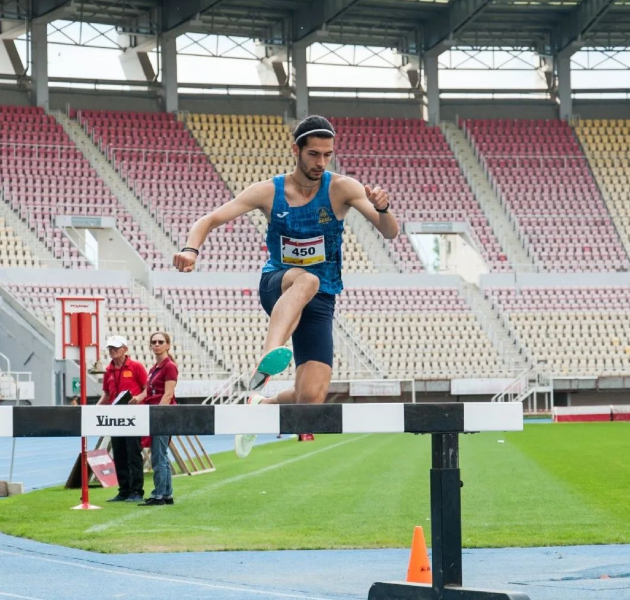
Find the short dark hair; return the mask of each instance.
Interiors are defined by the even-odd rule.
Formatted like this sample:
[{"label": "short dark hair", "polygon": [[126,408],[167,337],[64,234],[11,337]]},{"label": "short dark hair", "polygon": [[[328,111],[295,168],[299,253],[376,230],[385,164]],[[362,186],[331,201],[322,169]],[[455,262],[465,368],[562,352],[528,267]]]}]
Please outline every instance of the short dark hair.
[{"label": "short dark hair", "polygon": [[[316,115],[311,115],[298,124],[293,133],[295,142],[300,150],[306,145],[309,137],[328,138],[334,138],[336,133],[330,122],[324,117]],[[310,134],[307,133],[314,130],[314,133]]]}]

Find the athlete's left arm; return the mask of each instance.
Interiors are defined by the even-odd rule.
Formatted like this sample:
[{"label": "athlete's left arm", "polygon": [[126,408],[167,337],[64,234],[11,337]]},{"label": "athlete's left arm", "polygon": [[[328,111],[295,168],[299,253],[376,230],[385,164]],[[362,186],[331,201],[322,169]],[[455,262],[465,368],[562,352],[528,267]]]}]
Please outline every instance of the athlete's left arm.
[{"label": "athlete's left arm", "polygon": [[399,227],[395,217],[391,211],[384,213],[379,213],[376,209],[383,210],[389,206],[388,194],[382,188],[378,187],[371,188],[363,185],[353,178],[347,177],[343,177],[339,179],[338,184],[347,199],[345,203],[359,211],[367,220],[373,224],[386,239],[394,239],[399,233]]}]

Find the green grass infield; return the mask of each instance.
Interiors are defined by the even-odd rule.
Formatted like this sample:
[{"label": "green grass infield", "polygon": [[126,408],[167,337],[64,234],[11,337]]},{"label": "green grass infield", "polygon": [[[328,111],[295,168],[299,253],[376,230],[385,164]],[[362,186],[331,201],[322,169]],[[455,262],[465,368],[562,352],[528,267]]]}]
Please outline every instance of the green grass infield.
[{"label": "green grass infield", "polygon": [[[143,508],[127,503],[106,503],[116,490],[92,487],[89,500],[103,509],[99,511],[70,511],[79,501],[80,491],[55,487],[0,501],[0,532],[46,542],[101,552],[136,552],[410,547],[414,525],[422,525],[430,543],[429,469],[430,465],[430,436],[374,434],[368,435],[318,435],[313,443],[298,443],[295,439],[254,448],[248,460],[238,459],[232,452],[215,455],[216,473],[174,479],[175,506]],[[630,503],[627,496],[630,483],[630,423],[591,423],[587,424],[529,424],[523,433],[488,433],[460,436],[462,477],[463,541],[465,547],[545,546],[583,544],[630,543]],[[147,475],[145,490],[152,490],[151,475]]]}]

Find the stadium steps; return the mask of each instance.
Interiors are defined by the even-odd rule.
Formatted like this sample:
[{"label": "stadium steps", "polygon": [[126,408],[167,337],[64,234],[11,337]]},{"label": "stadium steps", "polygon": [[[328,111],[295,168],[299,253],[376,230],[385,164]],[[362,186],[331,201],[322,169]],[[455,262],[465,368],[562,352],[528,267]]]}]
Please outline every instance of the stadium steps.
[{"label": "stadium steps", "polygon": [[515,374],[523,372],[531,366],[532,361],[523,348],[519,346],[514,338],[509,335],[508,331],[504,326],[499,315],[485,298],[480,290],[476,285],[462,281],[462,291],[464,298],[479,321],[492,344],[503,360]]},{"label": "stadium steps", "polygon": [[517,271],[533,272],[535,268],[531,258],[527,253],[506,214],[496,193],[492,188],[476,156],[472,147],[462,131],[453,123],[441,122],[440,127],[460,166],[476,198],[501,246],[511,266]]},{"label": "stadium steps", "polygon": [[382,379],[387,373],[386,369],[369,349],[367,344],[362,342],[360,337],[354,335],[345,320],[338,313],[337,312],[334,318],[333,327],[336,334],[335,344],[336,348],[340,350],[351,369],[355,372],[357,378],[366,378]]},{"label": "stadium steps", "polygon": [[136,280],[133,280],[133,293],[138,296],[147,307],[149,313],[160,315],[166,329],[172,337],[175,354],[182,349],[193,356],[193,361],[200,365],[202,375],[206,378],[213,379],[218,375],[225,376],[225,371],[211,356],[209,352],[192,333],[187,330],[178,315],[152,294],[146,287]]},{"label": "stadium steps", "polygon": [[22,239],[24,245],[30,249],[33,257],[45,262],[43,266],[54,266],[55,256],[28,226],[20,218],[11,208],[11,206],[5,201],[0,188],[0,216],[4,218],[6,227],[12,227],[16,235]]},{"label": "stadium steps", "polygon": [[[403,266],[398,264],[398,259],[396,254],[393,249],[389,247],[388,241],[383,238],[376,228],[355,210],[350,210],[345,219],[345,224],[355,235],[359,243],[369,259],[380,273],[400,273],[404,272]],[[407,235],[403,232],[401,226],[400,235]]]},{"label": "stadium steps", "polygon": [[151,240],[155,246],[167,260],[179,251],[178,247],[173,243],[155,221],[149,211],[144,208],[134,194],[129,189],[108,160],[93,143],[79,124],[59,111],[51,111],[51,113],[62,126],[67,134],[112,192]]}]

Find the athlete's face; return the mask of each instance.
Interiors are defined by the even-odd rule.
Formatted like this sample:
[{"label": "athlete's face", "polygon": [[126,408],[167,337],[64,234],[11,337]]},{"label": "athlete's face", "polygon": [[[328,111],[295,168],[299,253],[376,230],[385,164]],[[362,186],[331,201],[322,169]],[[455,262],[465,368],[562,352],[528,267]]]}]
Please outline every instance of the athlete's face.
[{"label": "athlete's face", "polygon": [[293,145],[293,152],[297,159],[297,167],[309,180],[318,181],[322,176],[326,168],[329,164],[332,158],[334,146],[334,138],[320,138],[311,136],[307,138],[307,144],[300,150],[296,144]]}]

